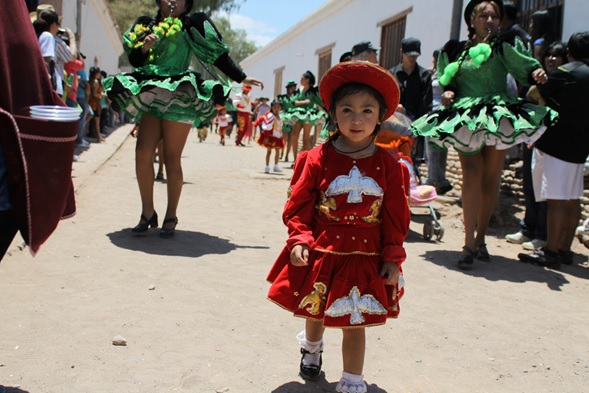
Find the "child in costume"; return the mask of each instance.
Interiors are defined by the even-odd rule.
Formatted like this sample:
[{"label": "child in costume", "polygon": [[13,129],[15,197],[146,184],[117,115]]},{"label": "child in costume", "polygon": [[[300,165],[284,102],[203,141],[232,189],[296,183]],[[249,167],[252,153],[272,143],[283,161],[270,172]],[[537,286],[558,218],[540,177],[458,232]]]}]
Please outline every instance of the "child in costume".
[{"label": "child in costume", "polygon": [[337,392],[367,392],[367,387],[362,375],[365,352],[365,327],[385,324],[387,318],[396,318],[399,313],[399,300],[403,293],[401,264],[407,257],[402,243],[408,232],[410,216],[402,167],[391,154],[373,143],[382,121],[393,114],[399,102],[399,88],[393,76],[380,66],[364,61],[351,61],[336,65],[327,71],[321,82],[320,91],[322,100],[338,128],[323,145],[301,154],[295,165],[295,169],[282,219],[288,228],[289,238],[267,277],[271,285],[268,295],[269,299],[298,316],[306,319],[305,329],[296,336],[301,346],[300,376],[312,381],[319,377],[322,365],[323,335],[325,327],[342,328],[343,375],[336,387]]},{"label": "child in costume", "polygon": [[469,28],[469,40],[463,42],[451,41],[446,44],[440,54],[437,68],[439,84],[445,89],[442,95],[442,106],[431,114],[424,115],[412,123],[413,134],[429,137],[429,143],[444,149],[452,147],[459,153],[463,176],[462,201],[465,235],[464,246],[458,261],[458,268],[469,269],[475,258],[482,261],[490,261],[490,256],[485,243],[485,237],[499,191],[500,179],[506,153],[509,148],[520,143],[532,143],[540,137],[547,125],[553,122],[558,114],[546,107],[530,103],[508,93],[506,79],[508,72],[522,84],[546,82],[546,73],[518,37],[512,42],[503,41],[499,34],[499,27],[503,12],[502,0],[471,0],[466,6],[464,18]]},{"label": "child in costume", "polygon": [[225,146],[225,138],[227,130],[231,123],[231,116],[226,113],[226,106],[217,105],[218,113],[214,120],[218,127],[217,131],[220,137],[220,144]]},{"label": "child in costume", "polygon": [[271,110],[261,117],[256,120],[253,124],[254,128],[260,126],[261,130],[261,134],[256,142],[267,149],[266,160],[265,173],[270,173],[269,161],[273,149],[275,152],[275,164],[273,170],[275,172],[281,172],[281,168],[278,164],[280,151],[285,145],[282,130],[282,120],[280,116],[281,107],[281,103],[275,100],[271,104]]},{"label": "child in costume", "polygon": [[251,90],[251,86],[245,85],[240,94],[236,94],[233,104],[237,109],[237,131],[236,146],[245,146],[243,143],[243,139],[249,134],[251,137],[252,120],[251,122],[252,110],[252,102],[249,93]]},{"label": "child in costume", "polygon": [[[264,87],[259,80],[247,77],[229,56],[229,50],[212,21],[203,13],[190,14],[194,0],[156,0],[159,10],[155,19],[147,16],[139,17],[131,28],[123,34],[124,47],[135,70],[130,73],[123,73],[104,79],[104,88],[112,102],[129,114],[133,118],[140,119],[140,130],[138,134],[136,152],[136,170],[142,204],[142,213],[139,223],[132,231],[134,235],[142,235],[151,227],[158,227],[158,217],[154,207],[153,192],[154,179],[153,158],[159,140],[164,139],[164,159],[166,168],[168,204],[160,235],[163,239],[173,236],[178,219],[176,213],[183,184],[183,175],[181,163],[182,152],[192,125],[211,120],[216,114],[215,104],[223,104],[231,89],[231,84],[227,77],[235,81]],[[206,76],[214,79],[206,80],[196,71],[189,68],[194,54],[207,72]],[[223,76],[215,70],[222,70]]]}]

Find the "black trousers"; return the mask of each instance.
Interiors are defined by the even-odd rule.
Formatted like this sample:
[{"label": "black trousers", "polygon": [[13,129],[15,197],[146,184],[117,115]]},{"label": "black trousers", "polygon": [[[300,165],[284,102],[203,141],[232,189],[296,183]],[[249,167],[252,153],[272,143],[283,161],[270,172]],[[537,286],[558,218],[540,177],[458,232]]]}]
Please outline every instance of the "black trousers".
[{"label": "black trousers", "polygon": [[2,260],[5,254],[13,240],[18,230],[15,218],[12,210],[7,211],[0,211],[0,261]]}]

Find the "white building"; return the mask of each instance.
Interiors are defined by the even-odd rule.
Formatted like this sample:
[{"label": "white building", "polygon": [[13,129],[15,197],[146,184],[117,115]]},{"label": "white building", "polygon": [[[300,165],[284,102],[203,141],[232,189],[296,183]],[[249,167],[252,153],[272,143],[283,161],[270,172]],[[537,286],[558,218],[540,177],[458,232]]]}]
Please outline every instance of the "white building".
[{"label": "white building", "polygon": [[[468,0],[327,0],[313,13],[297,23],[286,32],[241,62],[246,74],[260,78],[266,86],[264,92],[257,92],[257,95],[277,95],[283,91],[287,81],[293,78],[298,84],[302,74],[307,70],[313,72],[319,81],[324,72],[339,61],[339,57],[359,41],[371,41],[373,46],[381,48],[378,53],[380,64],[388,69],[400,62],[400,40],[413,35],[422,41],[421,56],[418,61],[424,67],[431,68],[433,51],[442,46],[449,40],[452,33],[462,40],[467,37],[467,27],[463,20],[463,12]],[[534,10],[550,8],[565,42],[574,31],[589,30],[589,0],[519,0],[524,23]]]},{"label": "white building", "polygon": [[96,66],[110,74],[119,72],[119,58],[123,51],[121,34],[118,28],[108,0],[41,0],[40,3],[53,5],[57,13],[63,17],[62,27],[68,27],[81,38],[77,49],[86,56],[86,69]]}]

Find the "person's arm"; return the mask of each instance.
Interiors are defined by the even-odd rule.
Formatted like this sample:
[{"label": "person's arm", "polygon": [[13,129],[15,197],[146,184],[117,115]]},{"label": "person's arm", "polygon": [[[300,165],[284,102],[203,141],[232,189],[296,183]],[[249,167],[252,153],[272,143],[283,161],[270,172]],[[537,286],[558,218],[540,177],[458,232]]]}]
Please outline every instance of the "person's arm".
[{"label": "person's arm", "polygon": [[501,57],[508,72],[521,84],[525,86],[530,86],[542,81],[545,77],[545,72],[539,72],[542,68],[541,64],[534,58],[530,55],[525,46],[520,40],[516,40],[516,44],[512,45],[507,42],[502,43],[499,49],[503,56]]},{"label": "person's arm", "polygon": [[422,116],[431,112],[433,104],[432,76],[430,72],[424,69],[421,83],[422,91],[422,96],[420,101],[419,110],[419,116]]}]

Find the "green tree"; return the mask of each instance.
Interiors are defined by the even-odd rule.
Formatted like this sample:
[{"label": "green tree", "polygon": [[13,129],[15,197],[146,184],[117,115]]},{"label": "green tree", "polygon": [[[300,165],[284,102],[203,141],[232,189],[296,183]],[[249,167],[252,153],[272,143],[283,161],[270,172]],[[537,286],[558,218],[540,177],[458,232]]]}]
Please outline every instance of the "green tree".
[{"label": "green tree", "polygon": [[[242,29],[232,29],[228,18],[223,16],[219,16],[219,12],[229,13],[233,11],[238,10],[243,0],[197,0],[193,9],[194,12],[203,12],[211,16],[229,48],[231,57],[238,63],[253,53],[258,49],[253,41],[248,40],[246,31]],[[154,0],[109,0],[119,28],[123,31],[127,30],[134,22],[136,18],[142,15],[149,15],[154,16],[157,12],[157,6]],[[126,67],[130,66],[126,54],[123,54],[120,58],[119,63],[121,67]],[[197,65],[193,64],[197,68],[201,68]]]},{"label": "green tree", "polygon": [[247,39],[247,32],[242,29],[232,29],[228,17],[214,16],[212,19],[223,37],[224,41],[230,49],[230,54],[234,61],[239,64],[244,59],[256,51],[258,48],[253,41]]},{"label": "green tree", "polygon": [[[154,16],[157,12],[157,6],[154,0],[109,0],[112,9],[119,27],[122,31],[126,30],[132,25],[136,18],[142,15],[147,15]],[[243,0],[196,0],[193,10],[195,12],[203,12],[211,16],[214,12],[224,11],[229,13],[235,10],[238,10]]]}]

